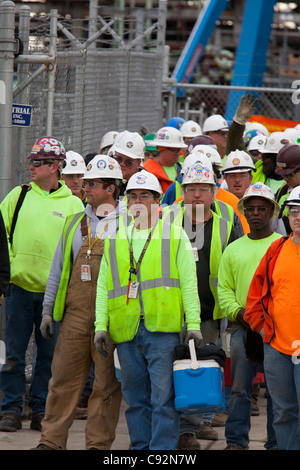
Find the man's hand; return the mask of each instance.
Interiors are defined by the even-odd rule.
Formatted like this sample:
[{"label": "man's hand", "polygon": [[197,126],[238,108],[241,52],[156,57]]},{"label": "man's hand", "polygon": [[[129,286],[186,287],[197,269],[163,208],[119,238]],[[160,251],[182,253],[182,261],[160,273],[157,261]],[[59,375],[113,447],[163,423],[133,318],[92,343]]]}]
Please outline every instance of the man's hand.
[{"label": "man's hand", "polygon": [[233,118],[234,119],[232,120],[241,125],[245,125],[248,120],[253,114],[255,110],[255,107],[259,100],[254,95],[248,94],[246,96],[242,96],[239,105]]},{"label": "man's hand", "polygon": [[42,315],[42,321],[40,326],[40,330],[42,335],[46,340],[50,340],[52,337],[54,333],[54,321],[52,315],[47,314],[43,314],[45,315]]},{"label": "man's hand", "polygon": [[195,347],[199,347],[201,342],[203,338],[201,332],[197,330],[188,330],[185,339],[186,344],[187,343],[188,343],[190,339],[194,339]]},{"label": "man's hand", "polygon": [[[109,350],[110,346],[109,335],[107,331],[99,331],[95,333],[94,342],[96,348],[101,355],[106,358],[108,354],[107,351]],[[104,348],[105,345],[105,350]]]}]

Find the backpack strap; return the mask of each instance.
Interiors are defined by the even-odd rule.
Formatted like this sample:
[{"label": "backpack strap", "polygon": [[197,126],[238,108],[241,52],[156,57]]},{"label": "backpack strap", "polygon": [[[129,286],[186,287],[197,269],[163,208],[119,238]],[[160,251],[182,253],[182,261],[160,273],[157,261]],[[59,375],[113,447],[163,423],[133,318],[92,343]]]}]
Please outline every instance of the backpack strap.
[{"label": "backpack strap", "polygon": [[27,191],[29,191],[31,188],[32,187],[28,184],[23,184],[22,187],[21,192],[18,199],[13,217],[12,222],[9,239],[11,246],[12,244],[13,238],[13,234],[17,220],[19,211],[26,195]]}]

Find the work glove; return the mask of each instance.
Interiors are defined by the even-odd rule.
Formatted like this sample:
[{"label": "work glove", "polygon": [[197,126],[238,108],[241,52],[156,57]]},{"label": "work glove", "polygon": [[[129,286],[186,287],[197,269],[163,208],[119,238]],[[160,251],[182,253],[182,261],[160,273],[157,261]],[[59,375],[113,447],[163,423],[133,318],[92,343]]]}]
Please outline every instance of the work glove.
[{"label": "work glove", "polygon": [[[99,331],[95,333],[94,342],[96,348],[101,355],[106,358],[108,354],[107,351],[109,350],[110,346],[109,335],[107,331]],[[103,346],[105,346],[105,350],[104,348]]]},{"label": "work glove", "polygon": [[52,337],[54,333],[54,323],[53,316],[48,314],[44,314],[43,316],[42,314],[42,319],[40,327],[40,330],[42,335],[46,340],[50,340]]},{"label": "work glove", "polygon": [[241,125],[245,125],[248,120],[253,114],[255,110],[255,107],[259,100],[253,95],[249,94],[245,95],[241,99],[239,105],[233,118],[234,119],[232,120]]},{"label": "work glove", "polygon": [[201,332],[197,330],[188,330],[185,339],[186,344],[187,342],[188,344],[189,340],[194,339],[194,343],[196,348],[199,347],[201,342],[203,338]]}]

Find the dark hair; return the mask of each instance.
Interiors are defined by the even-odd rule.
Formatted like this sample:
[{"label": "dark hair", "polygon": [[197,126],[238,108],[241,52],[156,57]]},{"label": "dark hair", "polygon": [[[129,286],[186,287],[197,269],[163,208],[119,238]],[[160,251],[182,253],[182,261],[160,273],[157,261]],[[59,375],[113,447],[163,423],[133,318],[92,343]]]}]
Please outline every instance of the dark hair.
[{"label": "dark hair", "polygon": [[113,178],[104,178],[102,179],[103,187],[105,190],[109,185],[114,185],[115,188],[113,194],[114,199],[117,199],[120,193],[119,182],[120,181]]}]

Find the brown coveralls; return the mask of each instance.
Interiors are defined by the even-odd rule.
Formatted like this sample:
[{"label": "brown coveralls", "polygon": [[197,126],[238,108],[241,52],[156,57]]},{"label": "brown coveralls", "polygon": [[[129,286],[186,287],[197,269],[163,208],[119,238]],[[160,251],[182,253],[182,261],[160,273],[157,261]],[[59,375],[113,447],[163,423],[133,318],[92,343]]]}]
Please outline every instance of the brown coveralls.
[{"label": "brown coveralls", "polygon": [[[97,279],[104,248],[104,239],[98,239],[93,246],[90,260],[87,261],[88,240],[85,239],[79,251],[74,264],[67,292],[64,317],[61,324],[53,359],[52,368],[52,377],[50,381],[45,413],[45,417],[42,422],[42,432],[40,442],[45,444],[55,449],[66,449],[68,431],[74,420],[75,413],[79,398],[84,388],[88,376],[92,361],[94,361],[95,375],[93,390],[88,402],[88,415],[86,427],[86,449],[93,448],[104,450],[109,450],[115,438],[115,430],[118,423],[121,400],[121,389],[120,384],[116,379],[113,358],[113,352],[114,348],[112,343],[106,358],[99,354],[94,345],[95,304]],[[90,264],[91,276],[91,281],[85,282],[81,280],[81,265]]]}]

